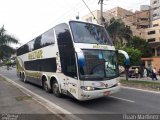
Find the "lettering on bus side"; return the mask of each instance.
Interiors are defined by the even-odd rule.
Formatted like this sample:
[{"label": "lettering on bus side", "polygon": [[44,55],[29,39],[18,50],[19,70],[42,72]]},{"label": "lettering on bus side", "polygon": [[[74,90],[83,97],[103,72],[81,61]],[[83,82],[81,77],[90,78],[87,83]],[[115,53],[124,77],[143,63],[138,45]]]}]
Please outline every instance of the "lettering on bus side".
[{"label": "lettering on bus side", "polygon": [[36,59],[43,58],[42,53],[44,52],[41,50],[37,50],[28,54],[28,59],[31,60]]},{"label": "lettering on bus side", "polygon": [[102,49],[107,49],[107,46],[105,45],[93,45],[93,48]]}]

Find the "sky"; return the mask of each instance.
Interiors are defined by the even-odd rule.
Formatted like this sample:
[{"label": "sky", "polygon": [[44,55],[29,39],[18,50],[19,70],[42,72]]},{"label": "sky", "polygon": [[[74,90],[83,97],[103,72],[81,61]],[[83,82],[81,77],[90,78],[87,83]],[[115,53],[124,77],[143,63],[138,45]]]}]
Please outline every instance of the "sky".
[{"label": "sky", "polygon": [[[5,26],[4,27],[7,31],[8,34],[12,35],[16,38],[18,39],[21,44],[20,45],[24,44],[33,39],[37,36],[44,32],[48,29],[61,22],[66,20],[73,19],[78,15],[81,17],[86,14],[90,12],[84,4],[82,0],[0,0],[0,26],[1,28],[3,24]],[[104,10],[108,10],[110,9],[118,6],[132,11],[139,10],[141,4],[142,5],[148,5],[150,4],[150,0],[104,0]],[[84,0],[90,9],[93,11],[97,9],[100,9],[100,5],[98,5],[98,0]]]}]

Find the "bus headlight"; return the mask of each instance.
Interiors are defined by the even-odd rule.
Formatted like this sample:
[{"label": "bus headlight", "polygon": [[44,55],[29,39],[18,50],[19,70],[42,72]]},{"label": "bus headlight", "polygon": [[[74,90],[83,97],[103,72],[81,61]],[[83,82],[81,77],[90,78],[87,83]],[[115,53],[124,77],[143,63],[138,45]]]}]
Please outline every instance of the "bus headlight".
[{"label": "bus headlight", "polygon": [[82,91],[83,90],[90,91],[94,90],[94,87],[90,86],[81,86]]}]

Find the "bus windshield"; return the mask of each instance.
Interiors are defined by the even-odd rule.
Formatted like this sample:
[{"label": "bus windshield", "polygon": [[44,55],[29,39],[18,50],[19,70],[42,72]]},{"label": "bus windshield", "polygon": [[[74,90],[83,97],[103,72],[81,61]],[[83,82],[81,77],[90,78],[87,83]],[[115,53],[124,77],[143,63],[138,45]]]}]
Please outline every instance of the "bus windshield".
[{"label": "bus windshield", "polygon": [[117,53],[115,51],[105,50],[82,50],[84,55],[84,62],[83,66],[81,65],[79,65],[79,66],[80,79],[87,80],[96,80],[109,79],[113,78],[118,77],[119,73],[117,59]]},{"label": "bus windshield", "polygon": [[89,23],[86,23],[73,21],[71,22],[70,23],[71,29],[73,34],[73,38],[75,43],[85,43],[94,44],[109,45],[113,45],[111,40],[107,32],[104,27]]}]

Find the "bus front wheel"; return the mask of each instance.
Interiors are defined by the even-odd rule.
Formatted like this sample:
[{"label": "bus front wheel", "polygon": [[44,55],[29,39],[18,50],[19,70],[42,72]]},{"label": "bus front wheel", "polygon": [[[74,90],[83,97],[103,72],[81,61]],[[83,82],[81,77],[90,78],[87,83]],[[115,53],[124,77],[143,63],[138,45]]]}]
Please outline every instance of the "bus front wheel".
[{"label": "bus front wheel", "polygon": [[52,85],[52,90],[53,94],[57,97],[61,97],[61,94],[59,90],[59,86],[57,81],[54,81]]},{"label": "bus front wheel", "polygon": [[21,78],[21,79],[25,84],[26,82],[26,78],[24,73],[22,73]]}]

